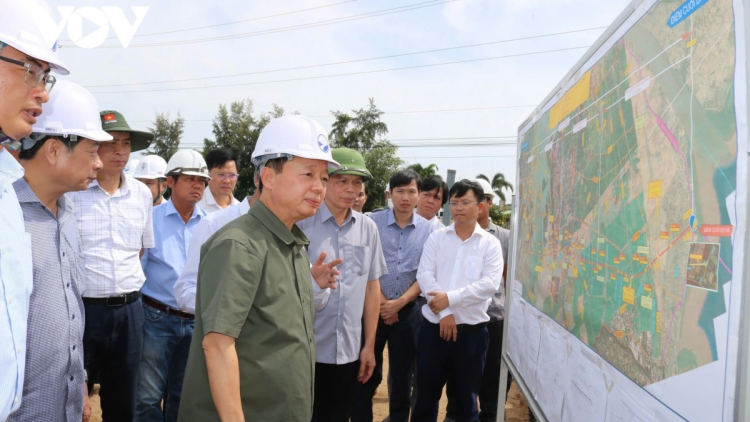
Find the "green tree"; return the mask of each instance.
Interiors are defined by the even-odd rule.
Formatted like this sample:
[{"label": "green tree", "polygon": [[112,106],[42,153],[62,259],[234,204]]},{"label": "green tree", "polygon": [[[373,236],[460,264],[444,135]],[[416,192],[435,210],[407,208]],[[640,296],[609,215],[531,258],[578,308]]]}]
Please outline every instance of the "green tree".
[{"label": "green tree", "polygon": [[494,193],[503,203],[506,202],[506,198],[503,192],[504,189],[509,189],[512,193],[514,190],[513,185],[505,179],[504,173],[497,172],[499,173],[495,173],[492,179],[483,174],[478,174],[476,178],[485,180],[490,183],[493,189]]},{"label": "green tree", "polygon": [[425,167],[418,163],[407,166],[407,168],[413,170],[420,175],[420,177],[424,180],[428,178],[435,177],[442,179],[442,178],[437,172],[439,169],[437,165],[433,163]]},{"label": "green tree", "polygon": [[384,193],[390,176],[403,165],[403,161],[396,156],[397,147],[383,138],[388,132],[387,125],[379,119],[383,113],[375,105],[374,100],[370,97],[368,107],[357,110],[352,110],[352,115],[338,111],[331,111],[336,119],[332,126],[332,130],[329,136],[332,147],[345,147],[355,149],[363,155],[367,168],[373,176],[372,180],[367,183],[366,190],[368,199],[362,210],[367,211],[383,207],[385,202]]},{"label": "green tree", "polygon": [[378,138],[387,135],[388,129],[385,123],[380,121],[380,118],[384,113],[375,106],[374,99],[370,97],[368,107],[357,110],[352,110],[353,116],[347,114],[339,111],[331,111],[336,120],[332,125],[332,129],[329,136],[334,147],[345,147],[357,150],[361,153],[366,152],[378,146],[379,142]]},{"label": "green tree", "polygon": [[178,113],[174,121],[170,121],[169,113],[156,113],[156,117],[153,126],[147,129],[154,134],[154,139],[147,151],[148,154],[154,154],[161,157],[168,162],[172,155],[178,150],[184,131],[184,118]]},{"label": "green tree", "polygon": [[204,139],[203,156],[207,155],[210,151],[221,148],[233,148],[239,152],[239,160],[237,164],[239,176],[235,191],[234,196],[241,199],[252,194],[255,190],[254,175],[255,169],[251,161],[252,154],[261,131],[272,119],[283,116],[285,112],[283,108],[274,104],[272,110],[268,113],[261,113],[259,117],[254,116],[253,102],[250,98],[245,100],[232,102],[229,106],[221,105],[217,114],[213,121],[213,130],[214,140]]},{"label": "green tree", "polygon": [[489,216],[491,221],[496,224],[500,225],[502,221],[503,217],[502,213],[498,205],[493,204],[490,209]]}]

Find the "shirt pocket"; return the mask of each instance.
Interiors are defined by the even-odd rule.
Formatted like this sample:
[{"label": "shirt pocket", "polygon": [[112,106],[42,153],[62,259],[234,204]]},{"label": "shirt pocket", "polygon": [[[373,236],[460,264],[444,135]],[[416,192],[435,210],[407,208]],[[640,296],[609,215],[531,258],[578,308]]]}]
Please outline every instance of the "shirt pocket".
[{"label": "shirt pocket", "polygon": [[128,207],[116,214],[116,221],[113,222],[115,227],[113,236],[120,239],[120,242],[115,242],[116,245],[121,242],[120,246],[123,250],[131,252],[141,250],[143,245],[143,238],[146,222],[146,210],[133,206],[126,206]]},{"label": "shirt pocket", "polygon": [[351,245],[352,257],[352,267],[354,274],[361,276],[364,275],[368,275],[370,267],[371,259],[371,247],[363,245],[364,246],[357,246]]},{"label": "shirt pocket", "polygon": [[480,278],[482,270],[482,257],[468,257],[465,262],[464,269],[464,273],[466,278],[472,282],[477,280]]}]

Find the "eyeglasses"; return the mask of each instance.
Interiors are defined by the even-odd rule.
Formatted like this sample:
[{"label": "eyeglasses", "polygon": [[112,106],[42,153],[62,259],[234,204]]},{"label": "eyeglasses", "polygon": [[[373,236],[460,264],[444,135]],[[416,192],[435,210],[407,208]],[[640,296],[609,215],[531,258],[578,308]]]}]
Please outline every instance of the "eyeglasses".
[{"label": "eyeglasses", "polygon": [[450,207],[456,208],[459,207],[465,208],[469,206],[478,204],[481,202],[477,202],[461,201],[463,202],[450,201],[449,203]]},{"label": "eyeglasses", "polygon": [[229,179],[230,180],[235,180],[238,178],[239,174],[235,173],[214,173],[214,174],[218,179],[223,180]]},{"label": "eyeglasses", "polygon": [[44,71],[44,69],[36,65],[31,64],[0,56],[0,60],[26,68],[25,82],[29,86],[33,88],[38,86],[40,83],[44,83],[45,89],[49,94],[56,82],[56,78],[49,73]]}]

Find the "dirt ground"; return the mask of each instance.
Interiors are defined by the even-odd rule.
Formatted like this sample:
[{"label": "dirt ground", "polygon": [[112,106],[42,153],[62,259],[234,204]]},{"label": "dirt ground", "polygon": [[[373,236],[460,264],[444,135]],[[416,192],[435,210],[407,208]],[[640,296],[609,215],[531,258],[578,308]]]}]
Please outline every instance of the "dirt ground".
[{"label": "dirt ground", "polygon": [[[528,407],[520,391],[514,382],[509,393],[509,396],[505,406],[507,422],[528,422]],[[388,408],[387,389],[384,381],[377,390],[373,406],[374,421],[379,422],[383,420],[388,414]],[[92,412],[91,422],[102,422],[97,385],[91,398]],[[442,422],[445,416],[446,398],[444,394],[440,404],[440,412],[438,422]],[[387,374],[387,348],[386,351],[384,373]]]}]

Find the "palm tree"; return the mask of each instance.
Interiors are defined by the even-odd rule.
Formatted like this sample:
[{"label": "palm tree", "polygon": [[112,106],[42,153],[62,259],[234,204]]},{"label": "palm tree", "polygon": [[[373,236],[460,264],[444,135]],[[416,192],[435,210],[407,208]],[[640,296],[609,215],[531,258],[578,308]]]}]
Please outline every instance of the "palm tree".
[{"label": "palm tree", "polygon": [[428,178],[435,177],[442,179],[442,178],[437,172],[439,169],[437,165],[433,163],[425,167],[418,163],[407,166],[407,168],[412,170],[419,174],[422,179],[424,180]]},{"label": "palm tree", "polygon": [[504,189],[509,189],[512,193],[514,190],[513,185],[505,179],[504,173],[495,173],[491,180],[484,174],[480,174],[476,176],[476,178],[485,180],[490,183],[493,189],[494,193],[501,201],[501,203],[505,203],[506,198],[503,192]]}]

